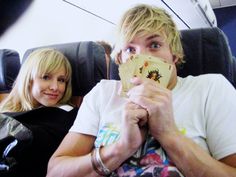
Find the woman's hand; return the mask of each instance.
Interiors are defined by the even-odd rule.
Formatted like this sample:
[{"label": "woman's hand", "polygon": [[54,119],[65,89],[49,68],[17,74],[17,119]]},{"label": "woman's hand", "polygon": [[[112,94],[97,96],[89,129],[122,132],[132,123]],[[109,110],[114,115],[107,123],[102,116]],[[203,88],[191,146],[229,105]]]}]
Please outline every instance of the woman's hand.
[{"label": "woman's hand", "polygon": [[172,102],[172,98],[171,91],[166,88],[165,88],[156,82],[150,79],[142,80],[141,78],[135,77],[131,79],[131,83],[135,85],[128,93],[129,100],[147,110],[148,114],[148,123],[149,131],[153,137],[154,137],[158,140],[161,141],[164,135],[166,135],[170,133],[176,133],[178,130],[175,124],[174,120]]}]

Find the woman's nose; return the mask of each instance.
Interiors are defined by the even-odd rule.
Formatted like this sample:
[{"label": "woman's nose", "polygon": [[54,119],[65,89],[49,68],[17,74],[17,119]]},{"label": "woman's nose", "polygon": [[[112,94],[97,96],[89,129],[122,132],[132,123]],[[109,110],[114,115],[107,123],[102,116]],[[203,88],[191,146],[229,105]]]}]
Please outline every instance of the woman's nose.
[{"label": "woman's nose", "polygon": [[57,90],[58,88],[58,84],[57,80],[55,81],[53,80],[50,84],[50,89],[53,90]]}]

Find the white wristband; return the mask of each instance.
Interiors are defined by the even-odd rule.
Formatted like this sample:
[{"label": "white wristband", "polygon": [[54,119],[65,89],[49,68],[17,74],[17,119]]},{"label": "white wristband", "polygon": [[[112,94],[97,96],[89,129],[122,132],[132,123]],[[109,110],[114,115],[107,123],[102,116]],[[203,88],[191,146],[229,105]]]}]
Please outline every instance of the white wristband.
[{"label": "white wristband", "polygon": [[96,148],[95,150],[95,154],[96,160],[99,166],[99,170],[101,171],[106,175],[112,174],[111,173],[111,172],[105,165],[102,161],[100,155],[100,148]]}]

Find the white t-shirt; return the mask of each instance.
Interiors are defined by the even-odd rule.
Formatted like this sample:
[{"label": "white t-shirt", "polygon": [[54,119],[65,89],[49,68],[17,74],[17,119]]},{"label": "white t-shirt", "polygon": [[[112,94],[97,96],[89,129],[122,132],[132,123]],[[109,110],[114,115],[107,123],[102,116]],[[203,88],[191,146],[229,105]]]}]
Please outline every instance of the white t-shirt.
[{"label": "white t-shirt", "polygon": [[[236,152],[236,99],[236,91],[232,85],[220,74],[208,74],[195,77],[191,76],[184,78],[178,77],[177,85],[175,87],[172,91],[174,114],[177,127],[184,132],[186,136],[192,139],[202,147],[216,159],[220,159]],[[119,90],[121,85],[120,81],[108,80],[103,80],[94,87],[90,93],[85,96],[74,123],[70,130],[71,131],[96,136],[95,146],[105,145],[105,146],[112,143],[118,139],[120,134],[120,124],[123,107],[127,101],[127,99],[118,95]]]}]

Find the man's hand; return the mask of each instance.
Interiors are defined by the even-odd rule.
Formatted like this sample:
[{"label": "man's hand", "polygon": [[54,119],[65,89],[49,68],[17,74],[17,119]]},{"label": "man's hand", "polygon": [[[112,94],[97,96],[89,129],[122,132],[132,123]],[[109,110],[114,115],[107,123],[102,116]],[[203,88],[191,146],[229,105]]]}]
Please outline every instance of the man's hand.
[{"label": "man's hand", "polygon": [[147,110],[148,114],[148,123],[149,131],[154,138],[161,142],[165,135],[173,133],[176,133],[178,130],[175,124],[174,118],[173,114],[172,99],[171,91],[154,81],[150,79],[144,80],[140,78],[136,77],[134,77],[131,81],[135,86],[127,93],[130,101],[138,105]]}]

